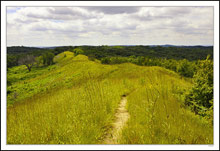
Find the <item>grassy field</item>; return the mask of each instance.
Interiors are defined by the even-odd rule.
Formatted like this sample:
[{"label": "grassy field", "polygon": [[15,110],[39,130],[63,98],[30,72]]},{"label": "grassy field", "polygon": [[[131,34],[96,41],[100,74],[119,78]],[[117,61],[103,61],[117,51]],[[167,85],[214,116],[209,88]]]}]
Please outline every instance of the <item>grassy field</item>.
[{"label": "grassy field", "polygon": [[70,52],[65,52],[58,55],[54,58],[55,64],[47,67],[36,67],[30,72],[23,66],[14,67],[9,69],[6,76],[12,82],[7,88],[7,102],[8,106],[7,111],[7,144],[102,144],[105,137],[110,131],[116,110],[120,102],[122,95],[126,95],[128,100],[127,107],[130,117],[127,126],[124,127],[119,142],[122,144],[213,144],[213,128],[203,119],[181,106],[182,102],[178,93],[193,86],[188,80],[185,80],[175,73],[160,67],[144,67],[128,63],[116,65],[103,65],[96,61],[89,61],[87,57],[82,55],[75,56]]},{"label": "grassy field", "polygon": [[128,110],[131,116],[130,120],[128,121],[128,125],[124,128],[120,142],[122,144],[213,144],[213,132],[212,127],[209,123],[193,113],[188,110],[181,107],[181,101],[178,101],[178,97],[174,95],[177,94],[180,89],[190,87],[190,84],[177,78],[167,75],[157,73],[158,71],[152,71],[146,78],[146,84],[143,84],[143,86],[128,96]]}]

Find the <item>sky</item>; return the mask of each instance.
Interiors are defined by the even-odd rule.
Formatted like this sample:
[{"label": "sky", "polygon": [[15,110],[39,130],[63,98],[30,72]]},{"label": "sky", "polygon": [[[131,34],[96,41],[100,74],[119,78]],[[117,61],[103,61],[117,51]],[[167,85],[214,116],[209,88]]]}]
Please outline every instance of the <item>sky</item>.
[{"label": "sky", "polygon": [[214,38],[213,15],[213,7],[148,7],[126,6],[92,6],[84,7],[7,7],[7,46],[52,46],[97,45],[161,45],[165,44],[180,45],[213,45]]}]

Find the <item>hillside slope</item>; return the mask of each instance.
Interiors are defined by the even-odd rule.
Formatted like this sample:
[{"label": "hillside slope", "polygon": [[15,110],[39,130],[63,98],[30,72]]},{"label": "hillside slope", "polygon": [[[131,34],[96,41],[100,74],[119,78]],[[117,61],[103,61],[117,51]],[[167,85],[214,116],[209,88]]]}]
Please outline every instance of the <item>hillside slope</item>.
[{"label": "hillside slope", "polygon": [[171,144],[178,143],[189,144],[193,143],[198,144],[213,144],[213,134],[212,127],[203,120],[186,109],[182,108],[178,92],[191,87],[190,83],[180,78],[180,76],[173,72],[160,67],[146,67],[134,65],[129,63],[117,65],[103,65],[98,62],[89,61],[87,57],[82,55],[75,56],[70,52],[65,52],[56,56],[54,60],[57,63],[48,67],[35,68],[29,74],[23,66],[14,67],[9,70],[7,75],[11,82],[7,89],[8,94],[7,125],[7,144],[101,144],[111,128],[115,112],[120,102],[122,94],[127,96],[128,103],[127,108],[131,116],[126,127],[124,127],[119,143],[139,144]]}]

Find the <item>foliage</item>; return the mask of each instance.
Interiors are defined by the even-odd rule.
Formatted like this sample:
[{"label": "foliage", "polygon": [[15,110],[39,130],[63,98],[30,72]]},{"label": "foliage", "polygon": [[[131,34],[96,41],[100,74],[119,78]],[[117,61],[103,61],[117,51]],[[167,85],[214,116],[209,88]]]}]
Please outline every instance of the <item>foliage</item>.
[{"label": "foliage", "polygon": [[7,54],[7,68],[14,66],[17,66],[18,65],[18,61],[19,59],[18,55],[13,55]]},{"label": "foliage", "polygon": [[25,65],[30,73],[31,69],[33,66],[35,62],[35,57],[32,55],[28,55],[24,57],[23,57],[18,60],[19,65]]},{"label": "foliage", "polygon": [[14,66],[18,66],[18,60],[23,57],[28,55],[32,55],[36,57],[45,55],[45,53],[54,53],[52,54],[56,55],[65,51],[70,50],[68,49],[72,49],[75,47],[69,46],[58,47],[44,48],[27,47],[21,46],[22,47],[16,46],[12,46],[14,47],[7,47],[7,68],[13,67]]},{"label": "foliage", "polygon": [[44,60],[43,56],[39,56],[35,58],[36,62],[36,66],[38,67],[42,65],[43,65],[44,61]]},{"label": "foliage", "polygon": [[121,57],[138,56],[142,56],[146,57],[147,56],[157,58],[176,59],[176,60],[185,59],[192,61],[201,59],[205,59],[208,54],[210,54],[212,59],[213,53],[213,47],[193,46],[188,46],[176,47],[178,46],[171,47],[167,47],[155,46],[157,47],[149,46],[141,46],[135,45],[137,46],[77,46],[84,51],[84,54],[88,56],[92,54],[96,56],[97,59],[101,59],[105,57]]},{"label": "foliage", "polygon": [[79,54],[84,54],[88,56],[92,56],[100,60],[105,57],[123,57],[136,56],[136,57],[140,56],[157,58],[172,59],[179,60],[186,59],[190,61],[193,61],[205,59],[209,53],[212,60],[213,56],[213,47],[211,46],[208,47],[204,46],[174,46],[170,47],[163,46],[165,47],[157,46],[144,46],[140,45],[132,46],[108,46],[102,45],[104,46],[68,46],[56,47],[40,48],[19,46],[7,47],[8,60],[7,65],[8,63],[8,67],[10,67],[18,65],[15,60],[10,59],[12,56],[16,58],[20,56],[21,55],[28,55],[26,54],[37,56],[43,55],[46,52],[50,52],[56,55],[65,51],[71,51],[75,49],[77,50],[81,49],[83,52],[79,51]]},{"label": "foliage", "polygon": [[205,116],[209,116],[212,122],[213,115],[210,114],[212,114],[213,106],[213,61],[209,59],[209,55],[206,60],[202,60],[198,62],[198,65],[196,74],[194,76],[194,85],[185,96],[185,104],[191,107],[191,109],[196,113]]},{"label": "foliage", "polygon": [[176,70],[180,75],[187,77],[193,77],[195,69],[194,66],[194,64],[185,59],[182,59],[184,60],[178,61],[178,64]]},{"label": "foliage", "polygon": [[110,64],[110,58],[105,57],[107,58],[102,58],[101,61],[102,64]]},{"label": "foliage", "polygon": [[182,76],[189,77],[193,77],[194,73],[196,69],[196,66],[195,62],[189,61],[185,59],[181,60],[167,59],[161,59],[150,57],[145,57],[141,56],[135,57],[136,56],[132,56],[128,57],[105,57],[101,59],[101,63],[104,64],[118,64],[128,62],[133,63],[138,65],[153,66],[161,66],[174,71],[178,73]]},{"label": "foliage", "polygon": [[37,52],[43,50],[40,48],[32,47],[18,46],[14,46],[10,47],[7,47],[7,54],[18,54],[22,53],[22,54],[30,52]]},{"label": "foliage", "polygon": [[53,62],[54,54],[50,52],[47,52],[43,54],[43,58],[42,58],[43,60],[43,64],[46,65],[51,65],[55,62]]},{"label": "foliage", "polygon": [[95,61],[96,58],[95,55],[91,54],[92,55],[88,55],[88,59],[91,61]]},{"label": "foliage", "polygon": [[71,51],[74,52],[74,56],[76,56],[80,54],[83,54],[85,52],[83,50],[79,48],[76,48]]}]

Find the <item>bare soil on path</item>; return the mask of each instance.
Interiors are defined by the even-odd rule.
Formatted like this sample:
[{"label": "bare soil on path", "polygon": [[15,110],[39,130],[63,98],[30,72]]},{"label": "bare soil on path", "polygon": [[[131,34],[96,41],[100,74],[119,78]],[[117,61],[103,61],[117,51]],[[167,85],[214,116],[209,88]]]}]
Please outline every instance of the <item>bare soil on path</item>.
[{"label": "bare soil on path", "polygon": [[113,123],[113,127],[111,131],[107,136],[104,141],[104,144],[116,144],[120,143],[118,141],[121,134],[122,129],[125,125],[129,118],[129,114],[126,108],[127,101],[126,97],[122,97],[122,99],[119,105],[119,106],[116,111],[115,116],[115,122]]}]

